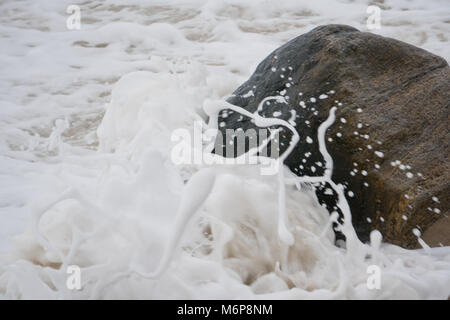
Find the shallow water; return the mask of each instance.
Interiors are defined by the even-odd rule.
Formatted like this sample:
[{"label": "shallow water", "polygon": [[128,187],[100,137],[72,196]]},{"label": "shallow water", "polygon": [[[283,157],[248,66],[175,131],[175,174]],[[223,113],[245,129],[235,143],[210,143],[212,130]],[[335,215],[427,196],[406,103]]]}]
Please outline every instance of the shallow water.
[{"label": "shallow water", "polygon": [[[264,57],[286,41],[321,24],[346,23],[366,32],[367,1],[287,1],[283,3],[264,1],[179,1],[80,1],[81,30],[68,30],[66,7],[74,1],[4,1],[0,2],[0,208],[0,296],[6,298],[394,298],[447,298],[450,293],[450,253],[448,248],[412,251],[380,243],[375,232],[371,246],[350,241],[348,251],[334,247],[329,214],[318,205],[312,192],[287,185],[285,190],[288,227],[296,242],[290,247],[279,240],[277,231],[279,182],[277,176],[261,176],[257,168],[244,166],[216,168],[214,187],[186,229],[169,267],[159,280],[145,279],[128,271],[149,272],[155,270],[173,233],[172,228],[187,180],[205,167],[196,165],[174,166],[170,159],[172,130],[182,128],[193,130],[194,121],[206,121],[205,101],[222,101],[249,76]],[[381,29],[375,33],[406,41],[449,59],[448,41],[450,12],[447,1],[385,1],[377,4],[381,9]],[[80,265],[83,291],[70,291],[66,286],[68,265]],[[367,268],[372,265],[381,268],[380,290],[369,290]]]}]

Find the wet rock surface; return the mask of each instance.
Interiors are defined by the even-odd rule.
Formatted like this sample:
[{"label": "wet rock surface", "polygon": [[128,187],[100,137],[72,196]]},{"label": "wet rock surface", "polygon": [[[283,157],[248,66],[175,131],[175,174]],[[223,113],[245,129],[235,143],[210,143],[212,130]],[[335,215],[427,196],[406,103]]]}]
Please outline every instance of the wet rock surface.
[{"label": "wet rock surface", "polygon": [[[301,139],[285,163],[297,175],[319,176],[324,174],[324,160],[318,149],[317,129],[327,118],[332,107],[337,106],[336,120],[326,133],[327,148],[334,161],[333,181],[345,185],[347,198],[351,208],[355,229],[362,240],[367,241],[371,230],[376,229],[382,233],[385,241],[407,248],[417,247],[417,229],[430,246],[450,245],[449,200],[450,183],[449,142],[450,68],[445,60],[426,51],[400,41],[360,31],[346,25],[328,25],[319,27],[292,40],[276,50],[260,63],[252,76],[234,92],[228,101],[253,113],[263,99],[270,96],[281,96],[285,99],[269,100],[262,105],[260,115],[284,119],[295,125]],[[257,128],[249,118],[225,109],[219,115],[220,130]],[[319,200],[330,212],[335,210],[335,193],[327,186],[316,185],[316,190]],[[284,128],[280,136],[280,153],[287,149],[292,134]]]}]

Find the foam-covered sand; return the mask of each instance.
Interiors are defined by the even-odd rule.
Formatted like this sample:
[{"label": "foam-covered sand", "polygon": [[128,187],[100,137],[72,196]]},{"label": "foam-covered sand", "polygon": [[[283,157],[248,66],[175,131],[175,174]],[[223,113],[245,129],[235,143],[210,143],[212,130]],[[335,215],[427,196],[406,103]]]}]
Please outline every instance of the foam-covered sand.
[{"label": "foam-covered sand", "polygon": [[[65,10],[72,1],[57,1],[39,4],[32,1],[2,3],[0,21],[0,198],[0,298],[204,298],[211,299],[280,298],[284,299],[321,298],[447,298],[450,293],[450,248],[410,250],[380,243],[379,233],[373,232],[370,246],[351,238],[346,250],[334,247],[329,214],[318,205],[312,192],[287,184],[285,191],[287,226],[294,239],[294,246],[289,246],[280,241],[277,228],[279,208],[279,176],[262,176],[256,166],[230,166],[174,165],[170,158],[173,130],[183,128],[193,132],[194,121],[206,122],[209,102],[223,100],[252,73],[257,64],[276,47],[320,24],[345,23],[366,31],[367,2],[297,1],[276,2],[254,1],[177,1],[84,2],[81,6],[82,30],[67,31]],[[382,27],[377,33],[411,43],[449,59],[448,38],[450,12],[446,1],[386,1],[380,5]],[[189,221],[168,267],[159,279],[149,279],[139,275],[156,270],[173,235],[173,229],[184,193],[200,204],[198,213]],[[81,266],[83,291],[69,291],[66,286],[68,265]],[[381,290],[368,290],[366,283],[370,264],[381,267]],[[209,175],[214,175],[213,189],[208,188]]]}]

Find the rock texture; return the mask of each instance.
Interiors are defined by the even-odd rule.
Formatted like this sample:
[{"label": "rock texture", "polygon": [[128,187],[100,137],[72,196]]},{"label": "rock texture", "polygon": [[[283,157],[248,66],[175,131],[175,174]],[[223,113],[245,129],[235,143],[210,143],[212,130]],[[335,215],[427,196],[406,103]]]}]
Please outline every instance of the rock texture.
[{"label": "rock texture", "polygon": [[[281,95],[286,98],[287,103],[272,101],[266,103],[260,114],[295,121],[301,140],[285,163],[298,175],[323,175],[323,158],[318,151],[317,128],[328,116],[330,108],[337,106],[336,121],[327,132],[327,147],[334,160],[333,181],[345,184],[356,230],[362,240],[366,241],[371,230],[378,229],[384,235],[384,240],[408,248],[417,247],[417,238],[412,231],[416,227],[430,245],[450,245],[449,200],[450,183],[449,142],[450,68],[445,60],[424,50],[396,40],[360,31],[352,27],[341,25],[328,25],[319,27],[292,40],[273,52],[261,62],[250,79],[239,87],[227,101],[253,112],[264,97]],[[223,128],[246,129],[255,127],[250,119],[224,109],[218,121],[226,123]],[[334,196],[325,192],[327,186],[318,186],[316,191],[321,202],[326,204],[330,211],[334,210]],[[285,130],[280,139],[286,146],[291,136]]]}]

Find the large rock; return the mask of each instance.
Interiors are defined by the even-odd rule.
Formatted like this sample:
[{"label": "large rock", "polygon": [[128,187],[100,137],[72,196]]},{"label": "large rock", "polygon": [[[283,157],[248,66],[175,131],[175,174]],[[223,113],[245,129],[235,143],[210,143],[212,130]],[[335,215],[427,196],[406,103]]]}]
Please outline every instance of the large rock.
[{"label": "large rock", "polygon": [[[273,117],[275,111],[282,112],[279,118],[292,120],[292,109],[296,112],[296,128],[302,138],[286,162],[292,171],[300,175],[322,175],[324,159],[318,151],[317,128],[328,117],[330,108],[337,106],[337,120],[327,132],[327,147],[334,160],[333,182],[345,184],[355,197],[347,196],[352,212],[354,225],[360,238],[366,241],[371,230],[378,229],[383,235],[385,241],[412,248],[417,246],[417,236],[411,231],[415,228],[421,231],[423,239],[431,245],[450,245],[449,200],[449,136],[450,70],[446,60],[426,51],[400,41],[360,31],[352,27],[341,25],[330,25],[319,27],[292,40],[276,50],[260,63],[251,78],[237,89],[228,101],[253,113],[262,99],[269,96],[284,95],[289,103],[272,101],[259,113],[267,117]],[[255,128],[249,118],[224,110],[218,120],[226,123],[224,128]],[[321,202],[333,210],[334,196],[327,195],[323,187],[315,189]],[[290,132],[284,131],[281,141],[285,143],[290,140]],[[306,137],[312,138],[314,143],[308,143]]]}]

